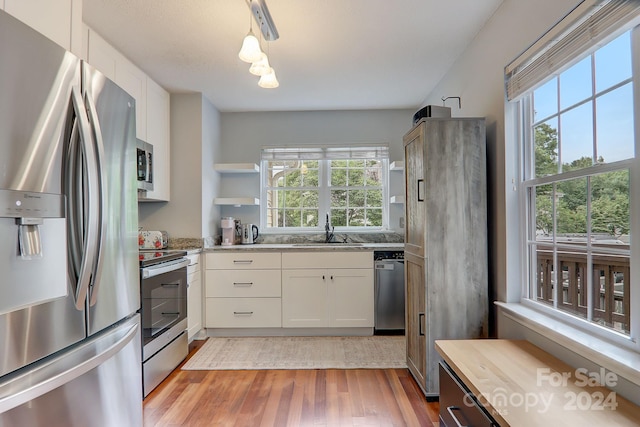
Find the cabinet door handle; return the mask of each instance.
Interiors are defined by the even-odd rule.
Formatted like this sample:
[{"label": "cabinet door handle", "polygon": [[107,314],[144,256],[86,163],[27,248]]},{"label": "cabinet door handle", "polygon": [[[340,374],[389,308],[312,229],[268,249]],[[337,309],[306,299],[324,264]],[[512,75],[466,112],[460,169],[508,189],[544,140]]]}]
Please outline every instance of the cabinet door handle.
[{"label": "cabinet door handle", "polygon": [[325,275],[322,276],[323,282],[325,279]]},{"label": "cabinet door handle", "polygon": [[424,201],[424,194],[423,196],[424,190],[424,179],[418,179],[417,182],[417,201],[420,202]]},{"label": "cabinet door handle", "polygon": [[253,284],[253,282],[234,282],[233,285],[236,286],[252,286]]},{"label": "cabinet door handle", "polygon": [[455,406],[450,406],[446,408],[451,417],[454,421],[456,423],[456,427],[467,427],[467,423],[462,424],[456,415],[455,415],[453,411],[459,411],[461,412],[460,408]]},{"label": "cabinet door handle", "polygon": [[253,313],[253,311],[233,311],[234,315],[244,315],[251,316]]},{"label": "cabinet door handle", "polygon": [[233,260],[234,264],[250,264],[254,261],[252,260]]},{"label": "cabinet door handle", "polygon": [[334,276],[332,274],[330,277],[331,282],[332,281],[334,280]]},{"label": "cabinet door handle", "polygon": [[420,336],[424,336],[423,324],[425,316],[425,313],[419,313],[419,334]]}]

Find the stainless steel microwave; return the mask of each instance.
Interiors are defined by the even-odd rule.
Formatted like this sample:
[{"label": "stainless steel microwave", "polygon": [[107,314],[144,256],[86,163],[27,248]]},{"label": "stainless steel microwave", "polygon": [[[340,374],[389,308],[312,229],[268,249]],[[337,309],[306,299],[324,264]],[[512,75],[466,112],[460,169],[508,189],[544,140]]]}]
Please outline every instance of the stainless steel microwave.
[{"label": "stainless steel microwave", "polygon": [[149,143],[143,141],[137,138],[137,173],[138,191],[153,191],[154,187],[153,158],[153,146]]}]

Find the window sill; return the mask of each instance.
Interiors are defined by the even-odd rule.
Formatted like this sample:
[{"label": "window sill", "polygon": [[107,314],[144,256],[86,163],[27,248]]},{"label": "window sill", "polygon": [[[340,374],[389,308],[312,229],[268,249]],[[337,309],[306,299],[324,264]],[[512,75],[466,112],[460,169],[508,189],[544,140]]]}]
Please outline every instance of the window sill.
[{"label": "window sill", "polygon": [[552,340],[558,344],[619,375],[634,384],[640,386],[640,353],[631,349],[625,348],[595,336],[573,326],[558,321],[538,311],[519,303],[513,303],[495,302],[506,317]]}]

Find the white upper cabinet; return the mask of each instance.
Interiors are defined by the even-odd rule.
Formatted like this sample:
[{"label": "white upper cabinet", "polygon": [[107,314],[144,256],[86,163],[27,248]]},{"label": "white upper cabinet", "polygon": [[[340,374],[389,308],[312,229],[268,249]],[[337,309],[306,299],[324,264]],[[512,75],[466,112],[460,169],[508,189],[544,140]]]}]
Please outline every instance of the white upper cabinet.
[{"label": "white upper cabinet", "polygon": [[170,201],[170,97],[169,93],[151,79],[146,78],[146,141],[154,146],[154,191],[147,191],[146,199],[150,201]]},{"label": "white upper cabinet", "polygon": [[147,127],[146,112],[147,98],[147,75],[132,63],[98,34],[89,28],[88,37],[88,47],[87,58],[88,62],[129,93],[136,100],[136,137],[147,142]]},{"label": "white upper cabinet", "polygon": [[87,46],[87,61],[129,93],[136,100],[136,137],[153,145],[154,183],[154,191],[139,194],[139,201],[170,201],[170,94],[148,76],[140,69],[94,31],[89,28]]},{"label": "white upper cabinet", "polygon": [[147,76],[137,67],[127,60],[117,62],[116,69],[115,82],[132,96],[136,101],[136,136],[143,141],[151,142],[147,140],[147,122],[146,118],[147,108],[147,83],[146,85]]},{"label": "white upper cabinet", "polygon": [[88,36],[87,47],[87,61],[107,77],[113,81],[116,81],[116,69],[118,61],[122,59],[117,51],[99,35],[88,28],[87,32]]},{"label": "white upper cabinet", "polygon": [[10,14],[49,38],[61,46],[81,57],[82,43],[81,29],[82,25],[82,0],[4,0],[4,10]]}]

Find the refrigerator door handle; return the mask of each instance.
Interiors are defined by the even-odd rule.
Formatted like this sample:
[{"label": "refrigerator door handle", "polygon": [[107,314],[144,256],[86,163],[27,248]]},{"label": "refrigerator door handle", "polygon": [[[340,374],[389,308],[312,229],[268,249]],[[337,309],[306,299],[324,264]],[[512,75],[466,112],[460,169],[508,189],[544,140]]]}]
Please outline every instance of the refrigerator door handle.
[{"label": "refrigerator door handle", "polygon": [[[69,258],[68,263],[71,277],[77,277],[82,255],[82,238],[80,231],[83,217],[81,205],[75,201],[82,200],[82,196],[75,173],[75,167],[78,163],[78,154],[76,144],[79,138],[78,121],[77,117],[73,117],[73,121],[72,128],[64,161],[63,184],[63,189],[67,202],[67,223],[73,226],[67,226],[68,252]],[[73,283],[75,296],[77,301],[77,283]]]},{"label": "refrigerator door handle", "polygon": [[138,324],[122,326],[129,327],[116,333],[104,335],[72,351],[62,355],[23,375],[17,377],[13,380],[0,385],[0,413],[8,411],[45,394],[70,382],[104,363],[122,350],[136,336],[138,329]]},{"label": "refrigerator door handle", "polygon": [[[95,146],[91,142],[91,130],[82,99],[75,85],[72,89],[72,101],[79,126],[79,132],[82,150],[84,154],[84,170],[86,177],[84,182],[88,196],[88,207],[83,211],[86,216],[85,229],[81,263],[78,274],[75,305],[78,310],[83,310],[92,276],[98,243],[97,229],[99,225],[99,203],[95,196],[98,189],[98,174],[95,166],[96,160]],[[76,180],[69,185],[77,185],[82,176],[74,175]],[[70,222],[69,227],[76,227],[80,224]],[[73,208],[79,200],[74,200],[70,202]],[[75,230],[81,236],[84,230]],[[71,174],[67,169],[65,175]],[[73,194],[67,195],[73,197]]]},{"label": "refrigerator door handle", "polygon": [[[103,215],[105,208],[105,193],[106,195],[104,175],[103,173],[104,145],[102,135],[94,101],[90,93],[86,92],[85,98],[89,120],[93,130],[93,139],[96,156],[97,186],[97,195],[99,207],[98,210],[97,243],[95,258],[95,270],[94,277],[101,277],[104,258],[103,254],[104,238],[106,231],[106,221],[103,220]],[[94,281],[93,285],[90,291],[89,305],[93,306],[97,303],[98,290],[100,281]]]}]

